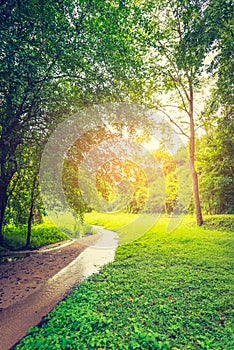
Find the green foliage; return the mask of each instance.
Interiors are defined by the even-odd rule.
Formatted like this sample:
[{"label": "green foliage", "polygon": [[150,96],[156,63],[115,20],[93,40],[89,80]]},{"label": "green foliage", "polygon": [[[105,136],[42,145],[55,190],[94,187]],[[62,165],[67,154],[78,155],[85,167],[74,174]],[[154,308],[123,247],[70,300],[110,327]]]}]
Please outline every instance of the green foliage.
[{"label": "green foliage", "polygon": [[224,104],[233,104],[233,84],[234,62],[233,58],[234,48],[233,38],[234,28],[233,14],[234,6],[233,1],[225,0],[212,0],[207,3],[204,1],[205,5],[199,19],[194,22],[194,26],[190,28],[190,32],[188,32],[185,41],[189,42],[192,50],[196,49],[196,53],[203,56],[203,58],[211,53],[209,61],[206,65],[206,69],[218,77],[216,86],[218,91],[217,98]]},{"label": "green foliage", "polygon": [[[62,218],[63,224],[64,222],[64,227],[60,227],[58,228],[50,221],[48,217],[42,217],[42,224],[34,224],[32,227],[32,231],[31,244],[30,248],[35,249],[45,245],[58,242],[72,238],[78,238],[85,235],[96,234],[96,232],[91,225],[78,221],[75,227],[71,223],[71,215],[64,214]],[[27,238],[27,225],[20,224],[16,225],[12,224],[9,224],[4,227],[4,233],[8,249],[17,250],[21,249],[25,249],[25,245]],[[0,246],[0,250],[6,250],[6,248]]]},{"label": "green foliage", "polygon": [[31,221],[35,223],[41,223],[44,210],[42,202],[39,195],[39,182],[38,178],[39,158],[42,146],[37,144],[32,144],[31,147],[22,146],[18,149],[17,154],[19,165],[19,169],[15,173],[9,185],[8,192],[8,201],[5,214],[4,221],[5,224],[13,223],[15,225],[28,223],[31,207],[32,213],[32,217]]},{"label": "green foliage", "polygon": [[[218,75],[218,99],[231,110],[233,82],[233,2],[228,0],[181,0],[157,0],[156,7],[153,1],[122,2],[124,1],[87,0],[75,2],[71,0],[55,2],[51,0],[41,1],[30,0],[24,1],[3,1],[0,12],[1,20],[0,28],[2,40],[1,69],[0,146],[0,240],[3,240],[2,225],[9,222],[26,223],[29,212],[42,211],[42,206],[38,194],[38,184],[32,189],[33,183],[31,175],[38,166],[43,146],[56,125],[68,115],[90,104],[116,100],[141,101],[157,108],[191,141],[191,164],[194,164],[194,114],[197,108],[193,104],[193,96],[199,89],[201,73],[203,69],[204,59],[211,52],[213,56],[208,71]],[[233,183],[226,161],[230,155],[223,160],[223,150],[227,145],[227,133],[216,136],[217,154],[211,157],[205,152],[202,162],[204,171],[201,175],[202,196],[206,212],[233,212],[233,203],[230,199],[233,194],[231,187]],[[76,185],[77,165],[69,159],[64,164],[64,190],[69,204],[78,216],[82,217],[85,210],[90,210],[84,202],[79,189]],[[177,197],[176,175],[174,169],[167,175],[165,212],[169,213],[173,211]],[[147,195],[144,178],[136,188],[131,202],[126,210],[135,213],[144,208]],[[153,212],[162,210],[163,194],[157,189],[163,186],[162,176],[153,184],[154,200],[149,210]],[[160,96],[169,93],[169,104],[175,104],[178,110],[178,118],[167,112],[162,104],[155,101],[155,91]],[[106,197],[113,196],[113,187],[105,181],[99,184],[99,189]],[[34,149],[39,145],[39,149],[29,161],[25,155],[32,145]],[[209,169],[210,164],[214,161],[223,162],[223,169]],[[197,202],[195,209],[200,208],[197,189],[194,197]],[[179,210],[184,211],[183,200],[179,200]],[[15,180],[21,177],[20,184],[15,184]]]},{"label": "green foliage", "polygon": [[[11,194],[10,183],[16,172],[20,173],[23,160],[20,153],[22,145],[29,147],[38,143],[45,144],[49,136],[59,122],[63,121],[68,115],[90,104],[116,100],[125,100],[128,90],[137,91],[137,86],[141,86],[141,81],[133,78],[140,75],[141,58],[137,53],[128,23],[128,19],[131,14],[130,6],[122,6],[121,2],[98,0],[73,1],[69,0],[56,2],[51,0],[41,1],[28,0],[24,2],[14,1],[3,1],[0,11],[1,22],[0,27],[2,43],[0,64],[1,68],[0,144],[0,240],[3,241],[2,229],[7,201]],[[39,167],[39,159],[36,162]]]},{"label": "green foliage", "polygon": [[[184,349],[225,349],[230,350],[234,347],[232,316],[232,295],[233,291],[232,276],[233,257],[232,250],[233,235],[229,232],[212,231],[198,227],[191,228],[191,217],[186,217],[183,224],[171,234],[166,234],[165,229],[168,219],[162,217],[158,224],[140,239],[127,245],[118,248],[116,254],[116,261],[103,268],[99,274],[91,277],[74,290],[72,294],[62,302],[50,313],[42,324],[29,330],[29,334],[17,345],[16,349],[86,349],[162,349]],[[125,214],[112,215],[113,222],[110,215],[102,214],[103,224],[111,229],[116,223],[127,224],[134,216],[130,214]],[[97,223],[98,215],[94,214],[93,221]],[[92,220],[91,213],[88,221]],[[99,216],[99,225],[102,217]]]},{"label": "green foliage", "polygon": [[[170,215],[174,210],[178,212],[186,212],[187,209],[186,192],[189,188],[190,182],[190,172],[186,160],[188,156],[185,150],[181,149],[173,156],[168,153],[162,145],[157,150],[153,150],[151,157],[144,156],[144,161],[137,154],[135,164],[129,161],[124,161],[117,159],[107,162],[100,169],[97,175],[96,183],[98,191],[106,201],[113,202],[113,206],[108,211],[119,211],[130,213],[150,213],[154,214],[162,212]],[[186,189],[179,189],[178,172],[178,164],[183,172],[183,178],[187,180],[188,185]],[[117,190],[123,198],[116,205],[114,202],[117,199]],[[117,184],[121,181],[126,181],[126,185],[122,182],[122,187],[118,189]],[[146,175],[141,169],[136,160],[138,160],[143,169],[146,170]],[[154,157],[156,166],[152,166],[152,157]],[[131,192],[128,197],[128,191]]]},{"label": "green foliage", "polygon": [[233,215],[218,215],[214,216],[205,218],[205,219],[203,227],[205,229],[215,230],[222,231],[230,232],[234,232],[234,220]]},{"label": "green foliage", "polygon": [[[116,196],[117,184],[122,181],[122,188],[120,188],[120,194],[123,198],[118,205],[121,209],[125,210],[131,213],[137,213],[144,209],[148,194],[148,185],[146,177],[144,173],[140,167],[136,164],[128,160],[122,161],[124,160],[114,159],[104,164],[100,170],[97,176],[97,186],[98,190],[107,201],[114,201]],[[129,187],[132,187],[132,196],[129,195],[130,199],[126,206],[126,199],[128,196]],[[118,210],[118,207],[113,207],[112,211],[113,210]],[[127,183],[125,187],[124,181]]]},{"label": "green foliage", "polygon": [[[233,156],[234,152],[233,142],[234,128],[233,115],[230,113],[219,118],[216,118],[211,116],[207,135],[204,135],[198,142],[198,146],[197,159],[200,178],[201,195],[201,199],[203,207],[208,214],[234,213],[234,166],[234,160]],[[215,126],[211,124],[212,120]]]},{"label": "green foliage", "polygon": [[[34,225],[32,229],[31,248],[34,249],[49,244],[62,241],[68,239],[68,236],[67,236],[51,224],[43,223],[44,224]],[[6,242],[11,249],[16,250],[25,247],[26,238],[27,234],[27,225],[13,226],[15,225],[9,225],[4,228],[4,234],[6,238]]]}]

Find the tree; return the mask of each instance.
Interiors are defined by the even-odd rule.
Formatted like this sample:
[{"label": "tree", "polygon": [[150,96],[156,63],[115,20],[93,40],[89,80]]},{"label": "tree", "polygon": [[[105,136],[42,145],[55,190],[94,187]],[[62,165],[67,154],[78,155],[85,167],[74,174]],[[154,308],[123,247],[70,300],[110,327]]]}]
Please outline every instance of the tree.
[{"label": "tree", "polygon": [[[32,223],[40,223],[42,218],[42,214],[44,210],[42,202],[40,198],[39,181],[38,176],[40,155],[43,145],[43,138],[39,144],[36,143],[32,144],[30,148],[25,145],[21,146],[17,150],[20,154],[16,154],[18,162],[19,168],[14,174],[8,188],[8,201],[6,209],[5,218],[6,223],[11,223],[15,225],[19,225],[26,224],[27,226],[26,248],[30,248],[31,244],[31,235]],[[19,159],[22,163],[19,164]]]},{"label": "tree", "polygon": [[164,209],[167,214],[171,214],[173,212],[174,206],[175,206],[178,194],[178,175],[176,169],[176,164],[171,155],[167,152],[166,153],[165,147],[161,146],[156,150],[155,149],[154,154],[158,161],[162,166],[162,169],[166,184],[166,194],[165,207]]},{"label": "tree", "polygon": [[233,52],[234,54],[234,44],[233,37],[234,29],[233,12],[234,6],[233,1],[223,0],[211,0],[203,5],[203,9],[202,14],[191,29],[184,38],[184,45],[194,50],[199,49],[199,53],[203,60],[207,57],[210,59],[204,61],[204,67],[207,73],[212,74],[216,80],[216,84],[211,97],[206,103],[205,109],[202,114],[202,126],[206,133],[199,141],[198,146],[198,160],[201,185],[203,206],[208,213],[216,213],[231,212],[233,207],[233,193],[232,189],[233,183],[233,164],[232,157],[233,151],[232,147],[233,143],[232,137],[233,131],[233,93],[234,83],[233,79],[234,67]]},{"label": "tree", "polygon": [[[208,214],[234,213],[234,188],[233,184],[234,164],[233,156],[234,150],[233,143],[234,128],[233,115],[228,111],[225,116],[219,117],[210,116],[210,121],[207,134],[202,136],[199,140],[198,145],[198,169],[200,176],[200,182],[202,197],[203,208],[205,209]],[[213,126],[211,123],[212,119]]]},{"label": "tree", "polygon": [[[128,124],[128,120],[124,123],[108,120],[107,123],[111,128],[103,125],[92,129],[85,133],[71,146],[64,162],[63,173],[63,186],[67,201],[74,212],[82,216],[84,211],[87,207],[81,194],[81,190],[79,184],[85,183],[85,192],[88,193],[88,202],[93,203],[93,207],[101,207],[97,198],[99,193],[106,202],[113,202],[113,206],[111,209],[111,203],[107,204],[108,210],[117,210],[126,208],[126,193],[127,189],[126,182],[129,182],[134,188],[132,201],[130,204],[131,211],[138,212],[144,205],[146,196],[146,180],[144,174],[137,165],[129,160],[132,156],[129,152],[129,146],[128,141],[133,142],[136,148],[140,140],[136,141],[137,137],[143,141],[146,136],[139,135],[139,130],[134,129],[130,119]],[[80,164],[88,157],[87,168],[79,171]],[[123,138],[123,134],[128,135],[128,140],[125,144],[118,141]],[[118,191],[122,198],[118,199],[118,203],[114,203]],[[101,164],[99,169],[95,169],[98,163],[101,159]],[[90,174],[94,177],[96,173],[95,183],[93,183]],[[95,154],[88,155],[93,149]],[[139,125],[143,122],[139,120]],[[111,148],[115,145],[115,149]],[[122,158],[126,158],[125,162]],[[97,188],[97,192],[94,188]]]},{"label": "tree", "polygon": [[[123,210],[133,213],[137,213],[143,210],[145,206],[147,200],[148,194],[148,185],[146,177],[144,173],[140,167],[136,164],[129,160],[123,160],[116,158],[104,164],[98,173],[97,180],[97,187],[100,194],[108,201],[113,202],[116,200],[118,189],[119,191],[118,195],[122,197],[118,202],[114,204],[113,210]],[[130,202],[126,203],[127,199]]]},{"label": "tree", "polygon": [[41,133],[45,132],[49,135],[59,121],[68,113],[88,104],[115,96],[121,91],[121,99],[125,96],[140,61],[136,56],[134,47],[129,35],[127,20],[129,16],[130,10],[127,6],[122,7],[122,1],[107,2],[103,0],[92,0],[78,1],[66,0],[61,2],[29,0],[24,2],[13,0],[3,0],[0,14],[1,20],[2,49],[1,54],[1,99],[2,97],[0,124],[0,242],[4,239],[2,232],[5,211],[9,194],[8,188],[12,178],[18,168],[17,149],[25,140],[25,135],[32,135],[30,143],[33,139],[33,130],[40,130]]},{"label": "tree", "polygon": [[[186,38],[197,19],[203,15],[203,8],[204,2],[200,1],[181,0],[183,1],[174,0],[172,1],[157,1],[157,6],[153,6],[153,2],[144,2],[142,11],[145,12],[145,20],[142,25],[141,32],[141,37],[150,52],[147,56],[148,70],[150,78],[145,97],[145,101],[148,105],[162,113],[177,129],[178,133],[182,134],[184,138],[189,141],[189,148],[190,162],[193,184],[193,193],[197,224],[202,225],[203,221],[199,193],[198,178],[195,163],[195,130],[196,126],[195,99],[195,95],[199,90],[199,82],[201,71],[203,57],[203,53],[198,52],[192,47],[187,44]],[[157,94],[157,103],[155,103],[155,95]],[[156,93],[152,97],[152,90]],[[167,99],[166,104],[162,101]]]},{"label": "tree", "polygon": [[214,75],[217,80],[216,86],[217,90],[216,99],[220,101],[223,105],[228,104],[233,104],[233,92],[234,86],[233,82],[234,64],[233,56],[234,52],[234,42],[233,38],[234,32],[234,23],[233,19],[234,5],[233,1],[225,0],[211,0],[208,2],[203,1],[202,10],[202,15],[197,20],[186,35],[184,39],[184,45],[191,47],[195,51],[199,49],[199,54],[204,59],[207,55],[209,58],[204,65],[208,73]]}]

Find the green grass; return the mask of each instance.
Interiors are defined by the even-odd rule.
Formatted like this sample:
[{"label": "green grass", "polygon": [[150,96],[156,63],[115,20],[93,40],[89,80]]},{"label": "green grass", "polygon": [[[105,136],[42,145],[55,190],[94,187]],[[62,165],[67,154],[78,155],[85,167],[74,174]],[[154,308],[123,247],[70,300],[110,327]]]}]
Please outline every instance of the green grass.
[{"label": "green grass", "polygon": [[[159,215],[151,215],[147,214],[139,215],[124,213],[116,212],[101,214],[103,213],[92,212],[94,213],[89,213],[85,214],[85,222],[92,225],[100,225],[104,227],[109,229],[113,229],[118,232],[120,238],[119,241],[119,245],[122,245],[128,243],[141,237],[144,233],[148,231],[157,220]],[[167,222],[169,220],[166,218]]]},{"label": "green grass", "polygon": [[[76,225],[76,234],[72,231],[73,223],[71,223],[69,216],[65,215],[62,218],[64,224],[63,228],[59,229],[50,221],[48,217],[43,218],[43,224],[34,225],[32,226],[31,247],[33,249],[39,248],[39,247],[50,244],[66,240],[70,238],[76,238],[80,236],[88,233],[94,234],[95,232],[91,225],[87,224],[81,225],[82,224]],[[4,228],[4,237],[8,247],[13,250],[18,250],[24,248],[26,243],[27,231],[27,225],[13,226],[15,225],[9,225]],[[6,250],[6,248],[0,246],[0,252]]]},{"label": "green grass", "polygon": [[100,225],[106,228],[110,229],[114,229],[122,227],[130,223],[140,216],[135,214],[122,213],[118,212],[104,213],[93,212],[89,213],[85,213],[85,222],[89,224],[96,225]]},{"label": "green grass", "polygon": [[[31,247],[33,249],[49,244],[69,239],[68,236],[63,233],[59,230],[52,224],[48,223],[41,224],[32,226]],[[4,230],[4,236],[6,241],[8,245],[11,249],[16,250],[23,248],[26,244],[27,226],[25,225],[18,226],[8,225]]]},{"label": "green grass", "polygon": [[209,229],[225,231],[229,231],[234,232],[234,215],[212,215],[211,217],[207,216],[205,216],[205,219],[203,227],[205,229]]},{"label": "green grass", "polygon": [[[233,234],[229,230],[223,231],[196,227],[191,224],[191,217],[186,217],[180,226],[170,234],[164,232],[169,218],[162,217],[152,229],[139,239],[119,247],[116,252],[116,261],[103,268],[99,274],[93,276],[76,288],[71,295],[57,306],[48,316],[45,322],[39,327],[32,328],[27,337],[23,339],[16,349],[38,350],[51,349],[100,349],[199,349],[230,350],[234,348],[233,327],[233,279],[232,275],[233,261]],[[127,214],[98,214],[94,213],[85,217],[89,223],[102,224],[109,228],[121,231],[120,224],[127,225],[134,217]]]},{"label": "green grass", "polygon": [[71,213],[61,213],[57,216],[51,216],[49,219],[48,217],[44,217],[44,221],[47,223],[55,225],[61,231],[69,237],[72,238],[77,238],[88,233],[91,234],[97,233],[93,230],[92,226],[87,223],[82,224],[80,220],[75,218]]}]

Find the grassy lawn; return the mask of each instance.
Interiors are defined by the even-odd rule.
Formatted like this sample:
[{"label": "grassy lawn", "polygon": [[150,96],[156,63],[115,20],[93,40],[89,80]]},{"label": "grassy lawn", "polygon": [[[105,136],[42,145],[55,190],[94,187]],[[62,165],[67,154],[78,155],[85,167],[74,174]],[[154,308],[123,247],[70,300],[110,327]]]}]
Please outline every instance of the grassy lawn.
[{"label": "grassy lawn", "polygon": [[[29,334],[15,349],[72,349],[76,350],[89,349],[198,349],[230,350],[234,348],[233,327],[233,280],[232,276],[233,266],[233,249],[232,216],[207,217],[205,226],[200,228],[196,227],[192,218],[187,216],[176,230],[169,234],[164,231],[169,218],[162,217],[159,222],[138,240],[119,246],[116,252],[116,261],[103,268],[99,274],[93,276],[76,288],[71,295],[57,306],[48,316],[43,324],[30,330]],[[94,214],[86,215],[86,222],[101,225],[120,232],[122,238],[127,233],[120,227],[134,220],[134,216],[126,214]],[[223,225],[219,224],[220,219],[224,221]]]}]

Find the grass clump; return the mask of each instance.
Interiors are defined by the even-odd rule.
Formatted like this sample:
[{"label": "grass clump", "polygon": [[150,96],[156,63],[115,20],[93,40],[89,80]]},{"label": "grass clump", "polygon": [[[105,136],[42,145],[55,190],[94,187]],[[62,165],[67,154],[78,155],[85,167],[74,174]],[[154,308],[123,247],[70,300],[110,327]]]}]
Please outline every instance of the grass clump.
[{"label": "grass clump", "polygon": [[[160,221],[148,232],[138,240],[119,247],[116,252],[116,261],[103,268],[99,274],[91,277],[74,290],[72,294],[52,311],[41,326],[32,328],[27,336],[16,346],[16,350],[25,349],[72,349],[76,350],[89,349],[165,349],[221,349],[230,350],[234,348],[233,329],[233,310],[232,306],[233,290],[233,279],[232,275],[233,261],[233,233],[217,231],[190,226],[191,218],[186,217],[183,223],[176,230],[169,234],[165,233],[165,229],[168,219],[162,217]],[[106,228],[113,227],[109,215],[102,214]],[[127,223],[127,216],[122,217],[119,213],[114,219]],[[94,219],[95,223],[101,224],[100,217],[98,223],[96,213]],[[89,222],[93,221],[89,215]],[[120,229],[119,225],[116,230]]]}]

